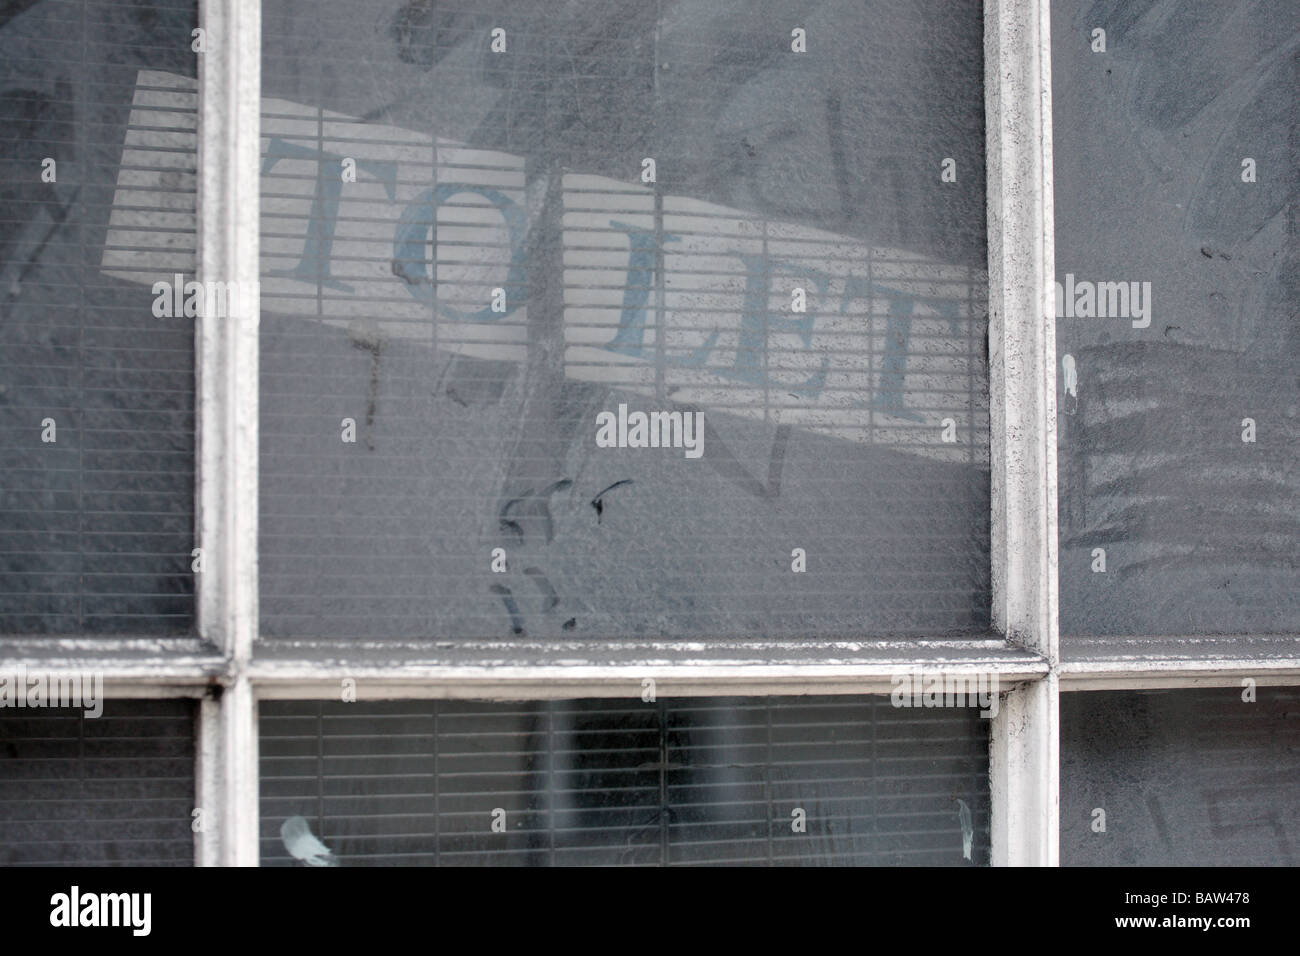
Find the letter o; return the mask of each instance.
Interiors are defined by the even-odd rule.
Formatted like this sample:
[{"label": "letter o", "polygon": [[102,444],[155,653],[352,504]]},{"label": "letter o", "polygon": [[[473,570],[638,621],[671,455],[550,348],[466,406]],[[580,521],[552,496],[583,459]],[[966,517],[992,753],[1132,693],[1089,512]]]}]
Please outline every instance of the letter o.
[{"label": "letter o", "polygon": [[[512,253],[505,286],[523,285],[525,252],[520,241],[525,232],[524,213],[511,198],[494,189],[470,184],[446,184],[425,190],[402,211],[394,239],[393,256],[395,273],[404,280],[410,294],[418,300],[434,304],[435,294],[425,266],[424,245],[430,229],[436,228],[435,210],[449,198],[460,193],[475,193],[484,197],[500,211],[510,236]],[[448,305],[438,305],[439,312],[456,321],[483,322],[496,321],[518,309],[521,297],[516,296],[505,312],[493,312],[490,305],[474,312],[464,312]]]}]

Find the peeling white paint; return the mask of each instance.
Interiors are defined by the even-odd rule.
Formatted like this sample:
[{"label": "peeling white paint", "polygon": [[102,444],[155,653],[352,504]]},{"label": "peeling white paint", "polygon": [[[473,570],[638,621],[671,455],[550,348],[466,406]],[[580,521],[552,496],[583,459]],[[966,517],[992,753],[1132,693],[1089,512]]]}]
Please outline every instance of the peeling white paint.
[{"label": "peeling white paint", "polygon": [[994,865],[1056,865],[1058,861],[1057,663],[1058,655],[1056,487],[1056,366],[1054,324],[1051,99],[1049,0],[987,0],[985,7],[985,73],[992,445],[992,617],[995,630],[1047,660],[1046,678],[1010,691],[991,729],[992,856]]}]

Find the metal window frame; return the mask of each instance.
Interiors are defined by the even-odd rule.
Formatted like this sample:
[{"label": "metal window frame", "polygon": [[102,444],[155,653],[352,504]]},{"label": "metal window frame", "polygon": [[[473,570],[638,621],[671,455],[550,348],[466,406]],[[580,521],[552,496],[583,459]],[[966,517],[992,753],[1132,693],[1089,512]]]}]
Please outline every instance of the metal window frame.
[{"label": "metal window frame", "polygon": [[[990,729],[993,865],[1057,865],[1059,692],[1231,684],[1248,675],[1261,684],[1300,684],[1300,636],[1268,636],[1075,640],[1062,658],[1057,612],[1056,443],[1051,104],[1050,0],[985,0],[984,26],[989,284],[993,623],[1004,639],[957,641],[732,641],[684,649],[654,642],[618,641],[566,646],[562,653],[540,644],[486,641],[446,645],[286,641],[254,653],[258,621],[258,297],[240,296],[249,308],[231,318],[200,317],[196,339],[196,386],[198,398],[197,522],[205,569],[197,580],[198,639],[16,638],[4,642],[0,664],[67,672],[101,671],[110,697],[190,697],[198,699],[196,792],[206,825],[195,836],[196,865],[258,865],[258,700],[334,697],[344,677],[357,680],[357,699],[553,699],[639,695],[648,676],[663,696],[889,693],[892,676],[903,670],[969,676],[996,673],[1005,696]],[[200,0],[200,23],[209,41],[199,65],[199,277],[255,288],[258,280],[261,0]]]}]

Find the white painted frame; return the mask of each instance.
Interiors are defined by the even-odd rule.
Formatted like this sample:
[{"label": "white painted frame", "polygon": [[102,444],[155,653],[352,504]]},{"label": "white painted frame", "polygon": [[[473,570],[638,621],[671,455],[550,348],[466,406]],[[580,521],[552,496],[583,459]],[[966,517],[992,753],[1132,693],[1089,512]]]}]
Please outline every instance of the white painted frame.
[{"label": "white painted frame", "polygon": [[[234,387],[240,370],[256,369],[256,313],[232,328],[205,329],[199,394],[216,441],[205,424],[200,461],[203,542],[228,530],[220,578],[205,580],[200,603],[201,631],[226,651],[225,693],[201,707],[202,793],[222,802],[221,826],[200,862],[256,863],[256,697],[334,697],[345,677],[355,679],[359,696],[517,698],[636,695],[645,676],[654,678],[659,695],[885,693],[900,670],[998,675],[1006,698],[991,729],[992,838],[994,864],[1056,864],[1058,832],[1055,393],[1049,19],[1048,0],[987,0],[985,22],[992,445],[992,571],[994,628],[1007,642],[921,643],[867,646],[814,642],[787,650],[788,660],[765,644],[716,646],[686,662],[654,646],[623,648],[627,663],[610,664],[608,646],[589,660],[503,662],[498,653],[493,664],[452,662],[415,647],[403,656],[386,647],[348,649],[349,661],[302,642],[301,653],[266,661],[251,658],[256,625],[257,402]],[[231,33],[201,78],[202,142],[214,161],[202,167],[202,267],[214,277],[256,280],[259,90],[251,82],[261,52],[258,0],[205,0],[201,22],[213,34]],[[223,376],[230,390],[204,388],[213,375]]]},{"label": "white painted frame", "polygon": [[247,672],[258,624],[259,296],[259,243],[261,0],[201,0],[199,19],[208,50],[199,54],[199,281],[237,282],[239,310],[230,316],[203,315],[198,322],[196,365],[198,408],[197,516],[204,563],[196,582],[199,636],[219,648],[225,665],[221,681],[199,707],[196,770],[198,799],[205,825],[196,835],[197,865],[256,866],[258,862],[258,749],[256,696]]},{"label": "white painted frame", "polygon": [[[245,310],[229,318],[200,317],[196,338],[198,414],[197,521],[205,568],[197,580],[197,639],[19,638],[5,641],[1,665],[104,674],[106,696],[198,698],[196,791],[206,826],[196,834],[196,865],[258,865],[257,699],[334,699],[343,677],[356,679],[358,699],[554,699],[639,695],[643,678],[654,678],[658,696],[886,694],[901,671],[971,676],[996,674],[1005,697],[989,733],[994,865],[1057,865],[1059,691],[1236,685],[1246,675],[1263,684],[1300,684],[1300,638],[1292,636],[1099,640],[1061,661],[1057,604],[1055,344],[1053,274],[1050,0],[985,0],[985,76],[989,278],[993,624],[1000,641],[722,642],[690,654],[652,642],[604,642],[558,654],[541,644],[494,642],[458,643],[453,651],[416,644],[278,642],[275,652],[254,653],[258,618],[258,299],[240,295]],[[255,289],[259,270],[260,0],[200,0],[200,25],[207,32],[208,52],[200,55],[199,276]]]},{"label": "white painted frame", "polygon": [[1052,181],[1050,0],[986,0],[984,29],[989,280],[993,630],[1045,659],[1048,670],[1043,679],[1008,692],[992,727],[990,740],[991,828],[993,865],[1057,865],[1059,856],[1059,647],[1057,593],[1057,531],[1054,264]]}]

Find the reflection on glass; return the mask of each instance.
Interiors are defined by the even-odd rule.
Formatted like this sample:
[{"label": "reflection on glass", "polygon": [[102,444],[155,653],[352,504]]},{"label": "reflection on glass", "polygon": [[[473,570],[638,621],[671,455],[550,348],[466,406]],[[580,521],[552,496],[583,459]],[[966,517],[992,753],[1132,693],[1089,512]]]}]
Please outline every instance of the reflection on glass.
[{"label": "reflection on glass", "polygon": [[[983,166],[982,27],[978,9],[926,3],[865,12],[857,5],[662,3],[477,4],[462,10],[425,2],[301,3],[265,3],[262,127],[262,630],[264,637],[662,637],[968,635],[988,629],[988,433]],[[793,51],[792,26],[806,30],[808,52]],[[954,160],[957,182],[940,180],[944,158]]]}]

